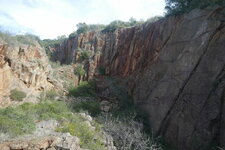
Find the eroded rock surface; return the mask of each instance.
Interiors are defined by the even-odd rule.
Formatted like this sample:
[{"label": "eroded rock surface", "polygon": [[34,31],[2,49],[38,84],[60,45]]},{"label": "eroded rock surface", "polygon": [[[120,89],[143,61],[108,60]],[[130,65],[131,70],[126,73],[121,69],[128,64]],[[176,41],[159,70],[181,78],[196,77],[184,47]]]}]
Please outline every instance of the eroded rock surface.
[{"label": "eroded rock surface", "polygon": [[[148,23],[135,27],[116,30],[114,33],[107,33],[93,32],[77,36],[66,41],[54,49],[54,58],[64,63],[76,62],[77,49],[85,49],[94,51],[96,55],[92,56],[86,76],[89,76],[89,71],[94,69],[94,75],[97,75],[97,69],[101,67],[105,69],[107,75],[118,77],[125,80],[124,84],[137,105],[147,114],[150,126],[153,130],[154,134],[163,136],[165,141],[182,150],[196,150],[205,149],[214,142],[225,148],[225,122],[224,112],[225,76],[225,12],[225,8],[217,8],[213,10],[193,10],[191,13],[180,16],[169,17],[158,21],[154,23]],[[92,78],[93,74],[86,78]]]},{"label": "eroded rock surface", "polygon": [[11,70],[9,66],[7,61],[6,60],[6,53],[7,45],[0,45],[0,94],[7,90],[10,87],[11,83]]},{"label": "eroded rock surface", "polygon": [[10,101],[7,96],[11,93],[9,92],[14,89],[18,89],[24,91],[30,99],[35,96],[42,91],[52,89],[55,85],[51,75],[52,69],[48,62],[48,59],[46,55],[45,51],[38,43],[35,45],[27,45],[23,44],[11,45],[0,41],[0,106],[5,106],[10,105]]}]

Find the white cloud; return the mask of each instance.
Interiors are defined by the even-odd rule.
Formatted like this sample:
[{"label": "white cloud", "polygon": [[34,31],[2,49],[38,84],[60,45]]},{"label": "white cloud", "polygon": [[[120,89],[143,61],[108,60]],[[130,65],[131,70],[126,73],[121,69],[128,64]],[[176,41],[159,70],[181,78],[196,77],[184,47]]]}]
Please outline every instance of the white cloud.
[{"label": "white cloud", "polygon": [[152,16],[158,15],[162,15],[164,10],[164,0],[78,0],[16,0],[1,0],[0,5],[0,10],[10,15],[14,20],[15,24],[29,28],[33,30],[35,34],[39,35],[42,38],[54,38],[60,35],[66,34],[67,35],[75,30],[76,24],[80,22],[93,23],[100,23],[107,24],[114,20],[127,20],[131,17],[138,19],[146,19]]}]

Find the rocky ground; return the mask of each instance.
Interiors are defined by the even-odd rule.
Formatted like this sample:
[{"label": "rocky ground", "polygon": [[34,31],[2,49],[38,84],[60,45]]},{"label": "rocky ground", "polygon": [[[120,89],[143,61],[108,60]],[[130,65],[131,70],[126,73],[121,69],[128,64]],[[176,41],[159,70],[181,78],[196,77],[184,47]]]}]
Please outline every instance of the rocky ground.
[{"label": "rocky ground", "polygon": [[[7,134],[1,134],[0,137],[0,149],[3,150],[84,150],[84,149],[80,147],[80,141],[78,137],[74,136],[73,136],[69,133],[65,133],[55,132],[56,128],[60,126],[59,122],[55,120],[45,120],[37,122],[36,123],[36,130],[31,134],[29,134],[21,136],[15,138],[9,137],[7,137]],[[116,148],[113,143],[113,140],[111,136],[102,131],[104,136],[104,140],[103,142],[105,146],[105,149],[110,150],[116,150]],[[91,116],[84,113],[79,113],[79,114],[84,120],[85,124],[86,124],[95,131],[95,126],[92,126],[93,122],[93,120]]]}]

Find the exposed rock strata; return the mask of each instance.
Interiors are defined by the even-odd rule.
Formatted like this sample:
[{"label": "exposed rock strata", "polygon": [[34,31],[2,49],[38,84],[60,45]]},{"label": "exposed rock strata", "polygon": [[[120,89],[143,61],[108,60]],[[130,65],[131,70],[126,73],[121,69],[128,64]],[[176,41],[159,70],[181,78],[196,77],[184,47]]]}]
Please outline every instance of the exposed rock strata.
[{"label": "exposed rock strata", "polygon": [[54,58],[64,63],[76,62],[77,48],[86,49],[101,53],[100,56],[93,55],[91,69],[97,72],[97,68],[103,67],[108,75],[119,77],[126,80],[125,84],[129,92],[133,97],[136,104],[147,114],[151,127],[156,135],[162,135],[166,141],[179,149],[186,150],[195,150],[204,149],[210,145],[213,141],[216,141],[225,148],[225,122],[224,112],[225,70],[225,12],[225,8],[219,8],[212,10],[195,10],[190,13],[181,16],[169,17],[153,23],[147,23],[143,25],[135,27],[117,30],[113,33],[104,34],[99,32],[93,32],[77,36],[66,41],[54,50]]},{"label": "exposed rock strata", "polygon": [[38,92],[35,91],[49,90],[55,86],[51,82],[50,84],[51,78],[51,67],[48,63],[48,61],[47,57],[43,48],[38,44],[34,46],[28,45],[20,45],[14,46],[6,44],[1,44],[1,41],[0,44],[0,106],[4,98],[1,96],[8,95],[11,89],[19,89],[25,91],[28,95],[32,95]]}]

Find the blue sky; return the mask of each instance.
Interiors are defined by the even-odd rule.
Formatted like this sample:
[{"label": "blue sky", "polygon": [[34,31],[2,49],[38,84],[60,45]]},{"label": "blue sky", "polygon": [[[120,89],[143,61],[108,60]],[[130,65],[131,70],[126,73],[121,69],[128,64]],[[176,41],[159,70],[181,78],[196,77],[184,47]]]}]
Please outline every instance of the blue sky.
[{"label": "blue sky", "polygon": [[164,15],[165,0],[0,0],[0,26],[2,29],[17,33],[32,33],[37,35],[42,38],[55,38],[60,35],[67,35],[76,30],[76,24],[80,22],[85,22],[89,24],[97,24],[95,23],[107,24],[114,20],[119,20],[128,21],[132,17],[138,19],[145,19],[144,20],[156,15]]}]

